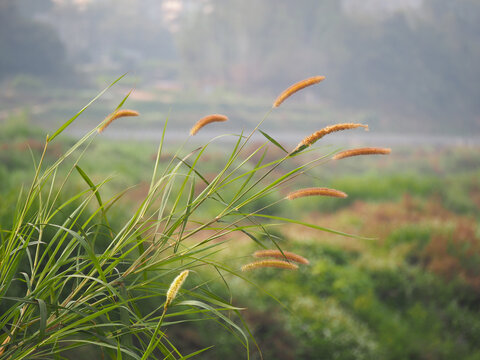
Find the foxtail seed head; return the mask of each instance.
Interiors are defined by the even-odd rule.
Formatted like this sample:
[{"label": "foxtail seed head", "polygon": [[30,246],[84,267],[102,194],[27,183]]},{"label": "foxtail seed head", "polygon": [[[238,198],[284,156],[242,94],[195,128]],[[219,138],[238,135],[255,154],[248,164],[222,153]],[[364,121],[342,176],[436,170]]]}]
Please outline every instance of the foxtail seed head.
[{"label": "foxtail seed head", "polygon": [[228,117],[224,115],[218,114],[211,114],[197,121],[197,123],[191,128],[190,133],[191,136],[195,135],[199,130],[208,124],[212,123],[213,122],[224,122],[228,120]]},{"label": "foxtail seed head", "polygon": [[175,298],[178,292],[185,280],[188,275],[189,271],[190,270],[184,270],[174,279],[169,288],[167,292],[164,308],[166,310],[167,308]]},{"label": "foxtail seed head", "polygon": [[348,195],[341,191],[335,189],[316,187],[318,188],[308,188],[302,189],[289,193],[286,197],[287,199],[292,200],[298,198],[310,196],[325,196],[342,198],[346,198]]},{"label": "foxtail seed head", "polygon": [[267,257],[271,257],[280,259],[284,259],[292,261],[303,264],[309,264],[309,261],[305,258],[297,254],[291,252],[285,251],[281,252],[280,250],[259,250],[254,253],[253,256],[259,258]]},{"label": "foxtail seed head", "polygon": [[312,145],[318,140],[326,135],[334,132],[357,128],[362,126],[368,132],[368,125],[361,124],[355,123],[342,123],[328,126],[318,131],[317,131],[306,137],[299,143],[293,152],[297,152],[301,148],[303,149]]},{"label": "foxtail seed head", "polygon": [[139,112],[138,112],[134,110],[124,109],[120,109],[115,111],[106,117],[102,126],[97,129],[98,133],[100,133],[104,131],[113,121],[121,117],[138,116],[139,116]]},{"label": "foxtail seed head", "polygon": [[282,92],[277,98],[274,102],[273,105],[274,108],[279,106],[282,102],[295,93],[304,88],[313,85],[322,81],[325,79],[325,76],[314,76],[301,81],[294,84]]},{"label": "foxtail seed head", "polygon": [[343,151],[333,156],[333,159],[336,160],[348,157],[363,155],[387,155],[391,153],[391,149],[389,148],[383,148],[368,147],[364,148],[360,148],[349,150]]},{"label": "foxtail seed head", "polygon": [[7,345],[5,345],[9,343],[11,339],[10,335],[8,335],[0,346],[0,357],[4,352],[5,350]]},{"label": "foxtail seed head", "polygon": [[252,270],[258,268],[267,267],[271,267],[287,269],[294,270],[298,269],[298,266],[289,262],[280,260],[272,259],[268,259],[270,260],[263,260],[250,263],[242,266],[241,270],[243,271],[247,271]]}]

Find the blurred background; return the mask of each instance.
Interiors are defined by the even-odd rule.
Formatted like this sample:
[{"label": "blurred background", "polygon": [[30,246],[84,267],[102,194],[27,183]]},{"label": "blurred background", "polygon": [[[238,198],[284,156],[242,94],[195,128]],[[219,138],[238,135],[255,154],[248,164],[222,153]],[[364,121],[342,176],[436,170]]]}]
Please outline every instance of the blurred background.
[{"label": "blurred background", "polygon": [[[28,152],[39,153],[44,139],[123,73],[129,74],[84,112],[67,131],[72,138],[82,135],[105,118],[131,89],[135,88],[125,106],[141,112],[140,118],[119,119],[103,134],[109,140],[94,144],[95,160],[81,165],[93,178],[101,179],[113,173],[119,175],[112,183],[113,188],[146,182],[166,118],[170,119],[166,139],[173,149],[186,138],[190,127],[200,118],[211,113],[226,113],[231,121],[204,129],[197,138],[202,141],[214,135],[251,129],[260,121],[278,94],[293,83],[314,75],[326,75],[325,81],[294,95],[271,114],[261,128],[287,147],[292,147],[305,136],[328,125],[343,122],[366,122],[371,130],[329,135],[319,146],[327,153],[344,146],[360,145],[392,147],[392,156],[328,162],[314,177],[307,178],[303,185],[330,186],[350,194],[344,202],[300,200],[288,208],[275,207],[271,213],[281,216],[295,214],[316,224],[376,239],[365,241],[287,227],[278,230],[285,249],[309,255],[311,266],[294,274],[262,273],[251,276],[292,310],[291,314],[262,292],[231,280],[235,304],[249,309],[244,315],[267,359],[480,359],[480,149],[480,2],[476,0],[71,0],[0,0],[0,203],[14,204],[19,184],[26,182],[33,166]],[[200,322],[194,325],[172,327],[171,334],[187,352],[216,343],[208,359],[243,358],[244,351],[235,339],[213,322]],[[207,178],[223,164],[222,151],[212,152],[205,168]],[[0,209],[0,225],[8,222],[13,205]],[[139,201],[138,194],[133,192],[128,201]],[[69,358],[82,357],[80,350]],[[278,156],[274,147],[269,156]],[[252,358],[259,358],[254,348]]]},{"label": "blurred background", "polygon": [[[328,78],[319,88],[297,96],[302,112],[292,107],[266,125],[269,130],[284,129],[287,122],[298,119],[296,126],[314,129],[325,123],[354,119],[368,122],[374,133],[440,137],[447,141],[452,137],[477,135],[480,129],[480,45],[480,4],[474,0],[449,1],[445,0],[370,0],[366,1],[344,0],[263,1],[239,0],[0,0],[0,79],[2,83],[0,120],[15,111],[28,111],[36,124],[49,128],[51,122],[60,122],[118,76],[128,72],[127,82],[122,81],[119,93],[130,87],[137,88],[131,98],[144,114],[142,120],[154,127],[170,112],[176,126],[188,126],[201,116],[213,110],[229,112],[238,127],[255,123],[275,96],[293,82],[315,75],[324,75]],[[84,124],[91,120],[95,123],[109,112],[110,106],[85,115]]]}]

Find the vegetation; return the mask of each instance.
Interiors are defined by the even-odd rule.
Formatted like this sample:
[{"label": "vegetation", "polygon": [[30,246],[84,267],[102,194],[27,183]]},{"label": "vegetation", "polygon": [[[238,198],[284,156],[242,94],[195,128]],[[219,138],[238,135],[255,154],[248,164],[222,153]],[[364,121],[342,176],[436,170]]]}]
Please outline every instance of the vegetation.
[{"label": "vegetation", "polygon": [[[480,195],[478,146],[424,145],[417,148],[396,147],[390,156],[347,157],[353,152],[324,142],[323,137],[342,139],[343,132],[359,133],[365,121],[375,133],[474,134],[478,129],[480,2],[472,1],[423,0],[417,2],[390,1],[403,9],[367,12],[370,1],[306,0],[300,4],[288,1],[214,0],[193,2],[181,12],[165,12],[169,2],[158,0],[107,0],[92,2],[37,0],[0,0],[0,204],[0,359],[164,358],[253,359],[480,359]],[[328,73],[327,86],[320,85],[321,102],[308,90],[288,99],[293,93],[324,79],[316,76],[296,84],[280,95],[265,116],[265,106],[277,90],[319,68]],[[128,70],[136,75],[116,80],[106,96],[98,97],[65,123],[79,103],[88,103],[97,87]],[[144,141],[112,141],[121,131],[159,137],[160,145]],[[367,148],[352,153],[389,154],[391,149]]]},{"label": "vegetation", "polygon": [[[168,145],[167,123],[159,149],[150,144],[120,143],[97,138],[97,130],[110,121],[109,117],[79,141],[64,137],[63,127],[45,140],[43,132],[32,127],[21,114],[2,127],[1,138],[0,177],[2,181],[0,219],[1,241],[1,358],[83,358],[87,356],[118,358],[183,358],[189,355],[217,359],[240,357],[260,358],[260,348],[264,358],[303,359],[330,358],[334,359],[473,358],[480,357],[478,303],[480,284],[478,219],[479,211],[478,158],[475,150],[418,149],[393,151],[392,158],[370,157],[327,162],[334,152],[318,143],[290,158],[274,139],[254,144],[248,135],[231,135],[233,148],[225,159],[226,144],[213,141],[197,148],[187,142],[180,149]],[[249,255],[260,248],[280,249],[305,256],[311,264],[300,264],[298,271],[260,268],[241,274],[240,267],[255,260]],[[282,201],[289,191],[309,187],[313,183],[344,191],[350,196],[343,199],[308,197]],[[318,230],[332,228],[369,238],[359,239]],[[171,288],[179,274],[186,283]],[[144,175],[154,168],[151,179]],[[19,196],[19,184],[24,184]]]},{"label": "vegetation", "polygon": [[[6,359],[66,357],[73,349],[85,347],[94,354],[114,358],[188,358],[208,350],[209,346],[197,348],[185,356],[181,354],[174,338],[167,336],[168,326],[207,319],[217,321],[242,343],[248,358],[255,340],[240,313],[242,309],[209,289],[212,279],[204,280],[200,275],[203,268],[215,269],[217,281],[223,280],[227,289],[232,276],[248,281],[238,270],[236,263],[225,262],[215,256],[234,236],[245,235],[262,248],[277,248],[280,253],[279,238],[271,230],[280,223],[292,223],[335,234],[350,236],[328,228],[290,218],[272,215],[270,210],[286,199],[278,193],[300,175],[309,173],[329,155],[315,155],[300,162],[301,150],[287,152],[275,139],[258,129],[273,108],[249,135],[230,135],[235,139],[232,150],[213,178],[209,179],[201,166],[211,142],[192,150],[181,147],[166,161],[162,161],[167,122],[153,163],[153,174],[144,194],[132,211],[124,211],[120,220],[114,213],[129,189],[105,196],[104,189],[112,179],[93,179],[84,169],[82,159],[97,134],[101,133],[119,117],[140,115],[136,111],[120,109],[128,98],[130,92],[112,113],[86,135],[63,150],[54,147],[63,131],[76,120],[90,104],[45,138],[45,144],[33,142],[25,144],[30,148],[34,165],[31,184],[21,190],[16,202],[3,216],[7,221],[1,225],[0,264],[0,293],[2,313],[0,323],[2,329],[0,355]],[[286,268],[298,268],[285,259],[265,260],[250,268],[271,266]],[[199,120],[193,128],[192,135],[210,123],[227,120],[225,116],[216,115]],[[266,143],[248,148],[253,134],[258,131],[266,137]],[[190,271],[197,274],[194,287],[181,288]],[[290,88],[280,95],[283,101],[305,86]],[[269,144],[277,150],[273,159],[266,158]],[[12,169],[5,169],[4,176],[17,165],[6,157]],[[300,165],[286,166],[295,158]],[[184,300],[176,302],[178,295],[183,295]]]}]

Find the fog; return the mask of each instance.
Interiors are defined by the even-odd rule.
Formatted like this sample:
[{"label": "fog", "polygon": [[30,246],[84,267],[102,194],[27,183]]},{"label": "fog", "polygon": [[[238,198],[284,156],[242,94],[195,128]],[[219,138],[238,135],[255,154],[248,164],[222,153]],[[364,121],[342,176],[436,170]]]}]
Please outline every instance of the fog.
[{"label": "fog", "polygon": [[84,125],[97,122],[117,105],[131,88],[135,88],[129,101],[142,112],[142,120],[150,127],[161,126],[166,116],[171,116],[175,128],[187,128],[197,119],[211,112],[224,112],[236,121],[226,129],[238,129],[259,121],[275,97],[290,84],[313,75],[325,75],[327,79],[322,84],[296,95],[285,107],[284,115],[274,114],[264,128],[281,133],[294,121],[296,130],[305,131],[337,121],[364,121],[377,132],[409,135],[476,136],[480,129],[480,3],[474,0],[455,1],[439,0],[380,1],[328,0],[280,1],[224,0],[0,0],[0,63],[1,99],[0,120],[5,121],[11,113],[27,110],[36,123],[46,127],[65,121],[112,81],[123,74],[128,73],[106,96],[103,105],[85,113]]}]

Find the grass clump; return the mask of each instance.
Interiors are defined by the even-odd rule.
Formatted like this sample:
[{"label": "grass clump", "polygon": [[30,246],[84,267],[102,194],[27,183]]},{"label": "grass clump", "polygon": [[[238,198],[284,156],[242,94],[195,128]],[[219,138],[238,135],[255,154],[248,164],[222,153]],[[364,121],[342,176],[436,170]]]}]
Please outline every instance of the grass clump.
[{"label": "grass clump", "polygon": [[[303,155],[299,149],[295,155],[287,153],[282,145],[259,128],[273,109],[269,110],[263,120],[248,134],[229,135],[233,140],[230,150],[225,146],[222,167],[214,174],[206,175],[202,164],[214,139],[193,149],[187,141],[172,153],[166,155],[164,145],[167,134],[167,121],[154,159],[152,177],[145,183],[143,196],[135,198],[135,202],[125,202],[131,188],[112,193],[108,190],[112,178],[96,179],[83,164],[89,149],[102,131],[117,117],[139,115],[135,110],[121,110],[129,95],[125,96],[111,115],[77,141],[66,147],[60,146],[62,133],[72,123],[119,78],[81,110],[45,139],[33,154],[34,168],[30,184],[20,191],[11,221],[0,224],[0,358],[24,359],[60,357],[77,350],[94,357],[136,359],[159,358],[174,359],[187,358],[179,350],[175,339],[168,335],[169,329],[180,323],[211,319],[219,323],[238,340],[248,357],[255,340],[241,316],[241,308],[233,304],[229,296],[220,296],[210,291],[210,280],[202,279],[200,270],[208,268],[217,272],[216,280],[224,283],[226,288],[233,277],[250,281],[241,272],[239,255],[231,261],[219,261],[216,255],[228,243],[240,238],[252,240],[259,248],[280,249],[280,241],[274,230],[279,224],[286,223],[339,235],[347,234],[293,218],[274,215],[268,211],[286,199],[278,194],[295,187],[293,180],[311,171],[325,160],[327,155],[311,155],[306,162],[297,161]],[[264,144],[253,145],[250,138],[259,130],[267,140]],[[128,209],[122,222],[115,218],[116,211],[127,204]],[[263,259],[263,264],[277,262],[289,268],[298,267],[288,261]],[[191,351],[188,356],[198,355],[211,347],[201,347]],[[265,155],[273,148],[278,156],[271,159]],[[224,117],[202,122],[202,126],[213,121],[223,121]],[[345,326],[355,326],[346,321]]]}]

